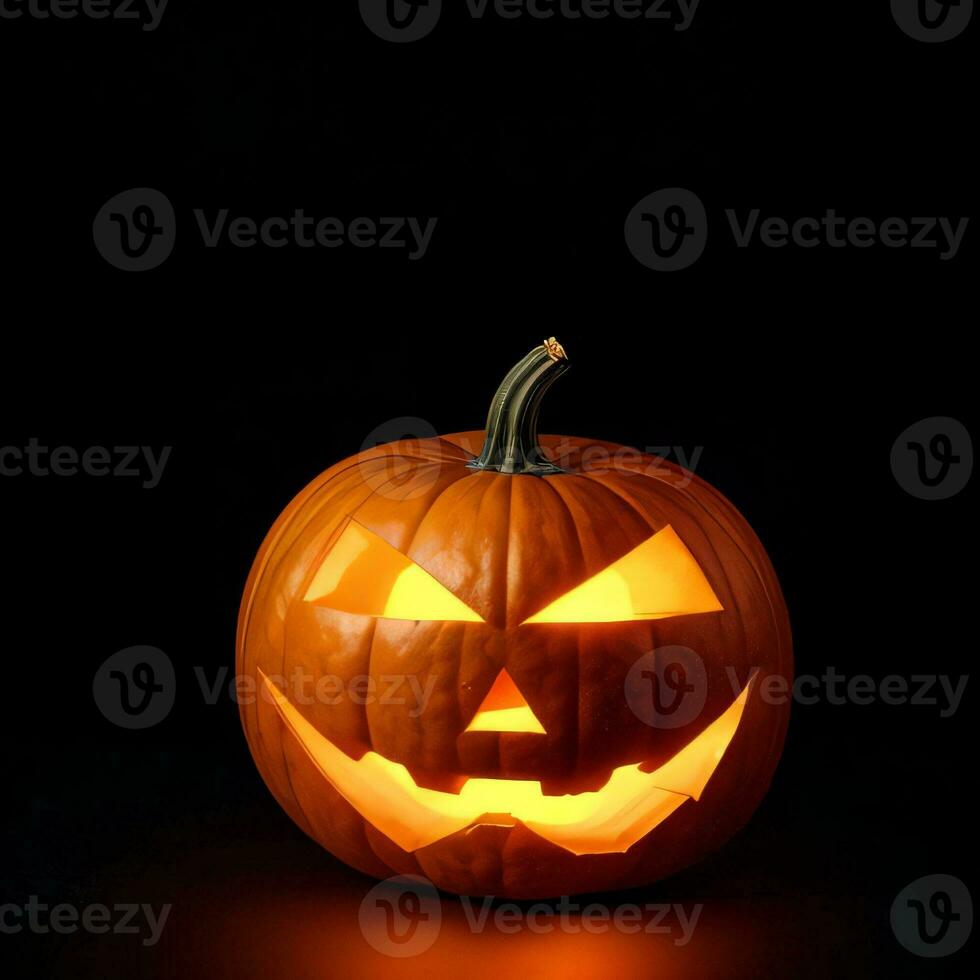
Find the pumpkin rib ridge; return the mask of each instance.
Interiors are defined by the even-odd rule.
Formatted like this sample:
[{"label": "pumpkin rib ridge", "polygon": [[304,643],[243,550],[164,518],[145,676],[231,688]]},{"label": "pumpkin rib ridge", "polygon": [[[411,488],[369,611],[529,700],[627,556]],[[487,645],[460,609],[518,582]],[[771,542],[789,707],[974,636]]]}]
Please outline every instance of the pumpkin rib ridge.
[{"label": "pumpkin rib ridge", "polygon": [[[711,519],[723,531],[736,547],[751,569],[762,594],[765,598],[771,622],[776,628],[778,642],[778,622],[766,582],[757,563],[754,549],[745,548],[752,542],[741,540],[742,535],[737,538],[729,532],[699,497],[690,493],[689,498],[697,507],[699,511]],[[748,655],[748,646],[745,630],[745,618],[737,607],[738,614],[737,619],[743,647]],[[723,570],[727,569],[727,563],[722,561],[709,536],[709,543]],[[733,588],[726,570],[725,577],[734,600],[738,603],[738,593]]]},{"label": "pumpkin rib ridge", "polygon": [[[273,540],[259,546],[263,561],[258,571],[250,571],[249,580],[253,583],[248,595],[247,607],[239,612],[242,620],[239,645],[244,655],[247,644],[248,631],[251,624],[255,597],[259,582],[265,580],[271,569],[273,578],[289,548],[283,548],[283,553],[273,560],[273,556],[283,543],[289,531],[316,496],[359,464],[353,463],[329,475],[321,474],[306,486],[286,508],[293,510],[279,527]],[[259,742],[259,704],[257,698],[251,711],[241,710],[240,719],[248,742],[249,725],[253,726]],[[293,799],[300,806],[292,784],[284,760],[284,769]],[[281,647],[281,664],[284,669],[286,647],[284,642]],[[280,734],[280,751],[285,752]],[[309,825],[309,820],[304,812],[303,819]]]},{"label": "pumpkin rib ridge", "polygon": [[402,553],[407,557],[411,558],[411,551],[423,523],[438,503],[449,490],[470,476],[475,475],[477,471],[464,471],[451,481],[447,483],[431,501],[425,510],[421,512],[418,521],[410,535]]},{"label": "pumpkin rib ridge", "polygon": [[[576,698],[574,741],[576,748],[576,768],[581,767],[583,760],[583,750],[581,734],[582,730],[581,720],[582,700],[582,658],[583,654],[580,630],[575,630],[576,655],[574,660],[576,669],[576,678],[575,682]],[[586,564],[584,548],[582,546],[581,536],[577,533],[578,526],[568,502],[564,495],[559,491],[557,481],[562,480],[563,476],[543,477],[546,484],[559,499],[564,507],[571,525],[576,532],[574,536],[583,568]]]},{"label": "pumpkin rib ridge", "polygon": [[[758,565],[752,540],[744,539],[743,531],[728,522],[722,522],[717,514],[710,510],[697,493],[693,493],[687,488],[679,488],[680,497],[677,505],[690,504],[683,508],[697,525],[702,526],[693,510],[705,515],[735,547],[755,576],[761,592],[765,597],[772,623],[778,627],[779,622],[766,581]],[[723,574],[725,582],[732,597],[737,602],[737,595],[726,570],[728,562],[722,559],[711,535],[705,532],[704,536],[710,550]],[[737,620],[742,641],[742,647],[748,652],[744,627],[744,617],[738,609]],[[699,492],[707,485],[700,481],[697,485]],[[733,505],[727,505],[734,510]]]},{"label": "pumpkin rib ridge", "polygon": [[468,463],[477,458],[476,456],[469,452],[463,447],[453,442],[448,438],[444,436],[437,436],[438,440],[458,450],[462,455],[458,462]]},{"label": "pumpkin rib ridge", "polygon": [[[280,750],[282,758],[282,768],[294,802],[305,826],[301,827],[313,841],[320,844],[314,823],[303,804],[295,788],[293,777],[293,769],[289,760],[284,736],[292,737],[286,729],[285,723],[281,717],[277,719],[280,733]],[[365,844],[368,851],[376,856],[384,868],[389,867],[386,861],[377,854],[371,846],[363,816],[358,812],[333,788],[340,798],[340,805],[349,807],[359,820],[360,826],[360,839],[358,849],[363,849]],[[280,672],[285,676],[285,653],[286,647],[285,638],[287,634],[288,625],[284,623],[283,632],[283,653]]]},{"label": "pumpkin rib ridge", "polygon": [[[464,471],[442,487],[426,508],[419,513],[418,521],[411,533],[403,554],[410,558],[411,547],[422,525],[437,503],[451,487],[455,486],[473,473]],[[373,676],[372,670],[375,657],[375,641],[377,634],[377,626],[378,620],[374,618],[368,649],[368,676]],[[372,729],[370,716],[365,705],[364,715],[365,723],[368,734],[368,743],[373,751],[378,751],[375,742],[375,734]],[[376,495],[376,491],[370,495],[358,505],[358,510]],[[356,519],[356,509],[351,515],[351,519]]]},{"label": "pumpkin rib ridge", "polygon": [[[316,839],[313,832],[314,824],[304,807],[295,788],[292,771],[286,750],[285,737],[289,735],[284,722],[281,717],[277,719],[279,735],[279,748],[282,760],[282,768],[294,802],[305,823],[310,829],[310,836]],[[280,670],[281,676],[285,677],[286,641],[288,627],[288,621],[284,621],[283,626]]]},{"label": "pumpkin rib ridge", "polygon": [[[702,497],[685,490],[685,496],[691,498],[702,512],[707,515],[735,541],[735,535],[728,529],[735,526],[731,519],[733,514],[741,519],[744,529],[739,531],[738,549],[740,553],[754,573],[767,604],[776,639],[775,662],[781,672],[791,673],[793,662],[791,627],[784,596],[762,541],[731,501],[712,485],[691,473],[692,482],[709,502],[721,511],[725,521],[709,507]],[[785,743],[791,709],[791,704],[780,724],[773,727],[767,748],[766,760],[772,770],[769,781],[771,782]],[[765,561],[759,561],[756,554],[761,554]]]},{"label": "pumpkin rib ridge", "polygon": [[581,470],[580,475],[588,479],[591,484],[600,488],[629,507],[643,523],[647,525],[654,534],[658,530],[651,522],[649,516],[631,499],[627,497],[614,487],[602,482],[599,478],[599,474],[618,473],[615,469],[608,468],[600,471]]},{"label": "pumpkin rib ridge", "polygon": [[510,627],[511,589],[510,561],[511,549],[510,543],[511,535],[511,517],[513,510],[514,480],[516,476],[510,475],[502,478],[509,479],[507,499],[507,511],[503,523],[505,530],[503,537],[504,545],[503,559],[504,581],[504,625],[505,629]]},{"label": "pumpkin rib ridge", "polygon": [[[758,553],[766,554],[764,545],[743,517],[743,522],[748,535],[742,529],[737,540],[729,531],[729,536],[737,545],[742,556],[753,571],[768,605],[773,623],[778,627],[780,621],[774,601],[771,584],[776,584],[778,604],[785,609],[785,600],[772,570],[764,567],[757,558]],[[722,510],[738,514],[737,508],[722,494],[703,481],[699,481],[699,489],[708,491],[704,496],[718,498],[712,501]],[[721,527],[727,530],[718,517],[698,495],[688,494],[702,512],[707,515]]]},{"label": "pumpkin rib ridge", "polygon": [[[367,460],[361,460],[343,468],[330,476],[314,488],[318,480],[313,480],[297,496],[292,503],[299,501],[290,517],[284,524],[275,542],[266,551],[264,556],[265,560],[256,581],[270,573],[274,578],[288,554],[289,547],[282,548],[282,552],[273,560],[273,552],[278,549],[285,534],[302,513],[307,524],[323,505],[324,501],[314,502],[316,497],[322,492],[365,462],[386,458],[395,458],[392,456],[377,456]],[[338,495],[354,492],[359,484],[355,481],[350,488],[336,487]],[[355,507],[355,511],[374,495],[380,488],[373,490]],[[314,506],[313,514],[305,514],[308,506]],[[384,482],[380,487],[387,487],[395,477]],[[248,616],[251,611],[251,602],[255,595],[250,595],[249,600],[250,604]],[[309,490],[309,495],[301,500]]]},{"label": "pumpkin rib ridge", "polygon": [[[312,489],[317,480],[312,481],[298,496],[302,496],[307,488],[311,493],[298,505],[284,524],[267,554],[268,558],[258,578],[263,578],[269,571],[274,577],[281,564],[287,557],[290,548],[285,548],[273,564],[272,553],[282,542],[288,530],[303,512],[308,523],[312,516],[305,513],[308,506],[314,505],[315,497],[365,462],[365,460],[359,460],[333,474]],[[290,765],[283,737],[284,731],[280,720],[279,735],[279,751],[282,763],[282,770],[293,801],[305,825],[303,829],[311,838],[316,839],[313,822],[304,807],[295,788],[292,769]],[[288,621],[283,621],[283,640],[280,650],[280,672],[285,677],[287,644],[286,638],[289,627]],[[356,509],[373,496],[382,488],[390,485],[397,477],[393,477],[371,492],[358,504]],[[357,483],[348,489],[334,486],[339,495],[355,492]],[[249,598],[249,609],[246,615],[245,629],[246,633],[252,610],[253,593]],[[255,704],[255,723],[258,733],[258,703]],[[320,500],[314,507],[314,514],[326,503]],[[442,465],[434,461],[423,461],[419,465]],[[370,726],[365,716],[365,727],[368,731],[370,744]],[[393,454],[382,454],[385,459],[393,458]],[[410,458],[399,454],[397,458]],[[370,651],[368,663],[370,668]],[[372,629],[377,626],[374,622]],[[371,645],[373,648],[373,634]]]},{"label": "pumpkin rib ridge", "polygon": [[[678,509],[686,511],[688,515],[695,523],[699,523],[691,512],[691,508],[682,506],[682,504],[690,502],[707,515],[729,540],[736,546],[739,553],[750,565],[759,578],[754,556],[746,551],[742,541],[737,540],[731,529],[725,526],[711,511],[706,508],[696,495],[691,493],[685,488],[677,488],[680,495],[677,503]],[[714,542],[709,534],[705,533],[704,537],[710,549],[725,577],[725,581],[731,592],[729,576],[724,571],[726,563],[721,559]],[[604,484],[600,484],[632,506],[636,509],[636,505],[631,498],[627,497],[624,489]],[[615,469],[604,471],[613,475],[619,475]],[[648,477],[658,483],[662,482],[652,477]],[[642,476],[644,474],[632,474]]]},{"label": "pumpkin rib ridge", "polygon": [[[370,631],[370,637],[367,644],[368,648],[367,669],[368,676],[374,676],[372,671],[374,656],[374,647],[379,619],[373,616],[369,627]],[[373,751],[378,751],[375,745],[370,719],[367,710],[367,704],[364,705],[364,723],[367,734],[367,740],[369,748]]]},{"label": "pumpkin rib ridge", "polygon": [[[780,590],[774,602],[768,575],[756,559],[757,550],[765,554],[764,547],[743,517],[742,522],[755,539],[746,537],[744,531],[729,520],[729,512],[739,514],[734,505],[718,491],[692,473],[692,484],[699,492],[706,490],[709,500],[714,496],[719,499],[710,501],[724,513],[720,516],[702,500],[700,495],[686,488],[677,488],[683,501],[694,506],[683,507],[695,522],[700,524],[690,510],[695,509],[706,517],[730,540],[755,576],[759,589],[765,599],[770,621],[773,626],[777,647],[774,653],[775,662],[781,671],[786,671],[786,658],[792,664],[792,645],[785,645],[781,619],[777,606],[786,607]],[[767,747],[766,763],[781,755],[788,723],[788,714],[782,724],[774,726]],[[733,598],[737,595],[725,570],[727,563],[720,560],[714,541],[706,532],[705,537],[722,570]],[[739,613],[736,617],[743,651],[749,654],[743,616]],[[609,489],[618,494],[625,492],[623,488],[614,489],[610,485]],[[646,474],[629,472],[633,475],[643,476]]]}]

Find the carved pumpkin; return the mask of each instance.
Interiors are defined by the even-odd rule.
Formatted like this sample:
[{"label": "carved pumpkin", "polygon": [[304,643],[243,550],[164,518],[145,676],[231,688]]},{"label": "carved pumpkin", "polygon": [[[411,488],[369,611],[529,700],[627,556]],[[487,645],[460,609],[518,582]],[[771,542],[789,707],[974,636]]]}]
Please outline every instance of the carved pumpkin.
[{"label": "carved pumpkin", "polygon": [[[242,601],[238,634],[238,673],[254,678],[259,695],[240,709],[246,736],[259,770],[280,804],[306,833],[347,863],[374,876],[417,873],[453,892],[531,898],[638,885],[674,872],[719,846],[747,820],[768,787],[784,738],[789,706],[762,696],[766,677],[791,675],[790,631],[780,588],[761,544],[734,506],[699,478],[664,461],[589,439],[537,437],[537,413],[544,391],[568,366],[564,350],[552,339],[526,356],[506,377],[492,403],[486,431],[381,445],[329,468],[296,497],[272,527],[255,561]],[[635,696],[663,694],[679,676],[678,690],[696,690],[699,709],[681,724],[651,724]],[[679,649],[689,656],[656,672]]]}]

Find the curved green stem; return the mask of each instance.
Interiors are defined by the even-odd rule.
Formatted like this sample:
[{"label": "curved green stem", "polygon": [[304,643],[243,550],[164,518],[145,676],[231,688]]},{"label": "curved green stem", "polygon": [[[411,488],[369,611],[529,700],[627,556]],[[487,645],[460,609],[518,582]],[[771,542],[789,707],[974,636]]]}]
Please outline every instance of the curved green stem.
[{"label": "curved green stem", "polygon": [[568,359],[562,346],[552,337],[526,355],[506,376],[493,398],[487,420],[485,441],[480,456],[469,464],[473,468],[496,471],[501,473],[543,475],[564,472],[545,458],[538,444],[537,425],[541,401],[548,388],[568,367]]}]

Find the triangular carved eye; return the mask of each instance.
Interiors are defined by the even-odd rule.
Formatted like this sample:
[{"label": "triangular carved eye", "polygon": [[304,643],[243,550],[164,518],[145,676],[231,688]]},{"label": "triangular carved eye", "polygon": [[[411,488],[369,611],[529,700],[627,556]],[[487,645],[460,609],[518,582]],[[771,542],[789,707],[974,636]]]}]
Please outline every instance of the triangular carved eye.
[{"label": "triangular carved eye", "polygon": [[524,623],[590,623],[652,620],[724,610],[694,557],[671,527],[667,525],[624,556],[527,619]]},{"label": "triangular carved eye", "polygon": [[505,668],[501,669],[488,693],[465,731],[519,732],[545,734],[545,730]]},{"label": "triangular carved eye", "polygon": [[306,602],[349,613],[389,619],[472,622],[482,622],[482,618],[426,571],[381,538],[351,519],[316,572],[304,595]]}]

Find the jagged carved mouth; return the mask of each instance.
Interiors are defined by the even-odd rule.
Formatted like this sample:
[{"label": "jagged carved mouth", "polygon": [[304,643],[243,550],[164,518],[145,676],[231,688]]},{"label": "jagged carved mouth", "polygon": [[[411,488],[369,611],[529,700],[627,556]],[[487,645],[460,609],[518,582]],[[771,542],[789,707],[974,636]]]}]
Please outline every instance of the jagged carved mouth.
[{"label": "jagged carved mouth", "polygon": [[520,822],[539,836],[577,855],[624,852],[649,833],[685,802],[699,799],[736,732],[755,677],[750,679],[725,712],[662,766],[652,772],[642,772],[640,763],[616,767],[606,784],[596,791],[562,796],[545,796],[539,781],[478,778],[468,778],[456,794],[418,786],[405,766],[370,750],[355,761],[318,731],[261,670],[262,684],[284,724],[332,786],[366,820],[405,851],[414,851],[469,827],[482,824],[512,825]]}]

